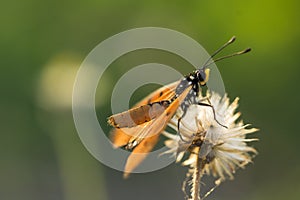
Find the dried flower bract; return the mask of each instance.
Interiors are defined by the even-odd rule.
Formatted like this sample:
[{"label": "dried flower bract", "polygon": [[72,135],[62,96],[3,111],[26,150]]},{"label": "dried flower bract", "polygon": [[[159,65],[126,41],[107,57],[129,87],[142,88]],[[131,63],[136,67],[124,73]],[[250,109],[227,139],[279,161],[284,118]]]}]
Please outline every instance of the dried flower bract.
[{"label": "dried flower bract", "polygon": [[[165,131],[163,134],[168,138],[164,144],[170,149],[164,153],[172,153],[176,158],[177,162],[182,162],[182,165],[190,167],[187,177],[191,184],[190,199],[200,199],[200,179],[203,174],[211,175],[217,178],[216,185],[218,185],[227,178],[232,179],[236,169],[241,168],[251,162],[253,157],[257,152],[254,148],[247,145],[248,142],[256,141],[256,138],[249,139],[245,136],[258,130],[255,128],[248,128],[249,124],[245,125],[242,121],[236,122],[240,116],[240,112],[235,112],[238,106],[238,97],[231,104],[226,94],[223,98],[218,94],[214,92],[207,94],[207,97],[199,96],[199,103],[213,106],[192,105],[188,108],[187,112],[180,122],[179,131],[177,124],[182,112],[180,108],[168,125],[179,133],[175,135]],[[186,181],[183,185],[183,190],[186,191]],[[212,190],[205,195],[206,197]]]}]

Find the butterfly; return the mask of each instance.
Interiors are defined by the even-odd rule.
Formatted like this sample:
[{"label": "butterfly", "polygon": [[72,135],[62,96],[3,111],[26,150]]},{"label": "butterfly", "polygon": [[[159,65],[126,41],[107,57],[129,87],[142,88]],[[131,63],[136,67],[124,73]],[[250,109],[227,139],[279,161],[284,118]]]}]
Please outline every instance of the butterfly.
[{"label": "butterfly", "polygon": [[[127,149],[132,151],[127,160],[125,165],[124,174],[125,178],[145,159],[147,155],[154,147],[158,141],[161,132],[167,127],[168,123],[176,112],[179,106],[183,112],[182,116],[178,119],[178,133],[180,137],[179,129],[180,121],[185,115],[190,105],[195,104],[211,107],[214,110],[213,106],[209,104],[199,102],[197,98],[203,87],[205,87],[209,79],[209,70],[208,66],[220,60],[249,52],[251,48],[225,56],[219,58],[214,60],[213,58],[226,47],[235,41],[235,37],[232,38],[211,55],[209,59],[200,68],[185,76],[180,80],[158,89],[150,94],[135,105],[130,110],[110,116],[108,119],[109,124],[115,128],[110,132],[110,136],[112,143],[115,148],[124,147]],[[214,119],[218,122],[216,118]]]}]

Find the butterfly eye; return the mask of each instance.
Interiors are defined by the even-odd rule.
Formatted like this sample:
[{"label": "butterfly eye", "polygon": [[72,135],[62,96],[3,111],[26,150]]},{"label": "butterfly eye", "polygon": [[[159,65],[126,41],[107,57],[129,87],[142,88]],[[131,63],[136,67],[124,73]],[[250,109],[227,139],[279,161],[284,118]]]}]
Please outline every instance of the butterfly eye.
[{"label": "butterfly eye", "polygon": [[202,82],[206,79],[206,75],[204,71],[202,70],[200,71],[199,72],[198,77],[200,82]]}]

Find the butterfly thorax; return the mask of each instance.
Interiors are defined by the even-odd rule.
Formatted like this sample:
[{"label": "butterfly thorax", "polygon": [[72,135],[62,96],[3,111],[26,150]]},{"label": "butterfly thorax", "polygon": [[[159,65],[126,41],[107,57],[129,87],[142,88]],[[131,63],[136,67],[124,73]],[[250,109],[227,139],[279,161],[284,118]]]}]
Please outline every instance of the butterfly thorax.
[{"label": "butterfly thorax", "polygon": [[197,96],[198,98],[199,92],[201,87],[205,86],[207,79],[209,71],[207,70],[199,69],[201,70],[197,70],[185,76],[184,77],[180,82],[175,91],[176,95],[176,97],[180,96],[188,87],[192,86],[191,90],[189,92],[180,106],[184,113],[188,109],[189,105],[194,104],[196,104],[198,101]]}]

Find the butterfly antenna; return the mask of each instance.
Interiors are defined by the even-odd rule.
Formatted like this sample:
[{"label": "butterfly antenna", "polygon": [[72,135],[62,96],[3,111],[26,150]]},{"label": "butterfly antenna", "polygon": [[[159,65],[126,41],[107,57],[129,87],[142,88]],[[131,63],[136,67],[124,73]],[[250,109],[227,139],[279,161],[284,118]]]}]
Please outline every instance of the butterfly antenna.
[{"label": "butterfly antenna", "polygon": [[251,48],[248,48],[242,51],[236,52],[235,53],[224,56],[221,57],[214,60],[211,60],[211,62],[207,63],[206,64],[204,67],[205,68],[211,65],[212,64],[225,59],[240,55],[242,55],[251,51]]},{"label": "butterfly antenna", "polygon": [[213,53],[209,58],[209,60],[208,58],[204,64],[203,63],[203,68],[205,68],[209,65],[207,65],[213,58],[215,56],[225,48],[229,45],[233,43],[235,41],[236,37],[234,36],[222,46]]}]

